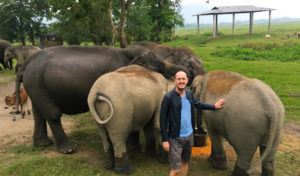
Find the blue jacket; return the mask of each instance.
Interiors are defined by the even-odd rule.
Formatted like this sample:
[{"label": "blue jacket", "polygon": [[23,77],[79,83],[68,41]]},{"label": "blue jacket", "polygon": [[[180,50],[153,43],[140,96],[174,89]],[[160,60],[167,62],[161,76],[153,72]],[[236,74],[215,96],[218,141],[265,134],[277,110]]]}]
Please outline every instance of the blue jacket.
[{"label": "blue jacket", "polygon": [[[174,139],[179,138],[180,134],[181,118],[181,98],[179,94],[173,88],[173,90],[167,93],[164,97],[162,101],[160,115],[160,128],[162,139],[163,142],[168,141],[169,137],[170,138]],[[187,98],[191,105],[191,114],[192,126],[194,130],[195,124],[195,108],[202,109],[211,110],[215,110],[215,106],[212,104],[206,104],[201,102],[194,97],[192,92],[190,91],[192,90],[185,89]]]}]

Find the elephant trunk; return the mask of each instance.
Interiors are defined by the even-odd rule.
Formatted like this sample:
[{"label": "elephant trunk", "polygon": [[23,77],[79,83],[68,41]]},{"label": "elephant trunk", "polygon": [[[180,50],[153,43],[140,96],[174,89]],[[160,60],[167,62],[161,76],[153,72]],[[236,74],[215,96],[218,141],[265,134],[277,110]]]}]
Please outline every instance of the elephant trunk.
[{"label": "elephant trunk", "polygon": [[[90,95],[88,99],[88,103],[90,110],[91,113],[96,122],[101,125],[106,124],[112,117],[114,113],[114,109],[111,100],[105,96],[101,95]],[[100,101],[107,103],[109,107],[110,111],[109,115],[104,113],[99,116],[99,115],[95,107],[95,104],[97,100]]]},{"label": "elephant trunk", "polygon": [[168,79],[173,79],[175,75],[178,71],[184,71],[187,75],[190,80],[190,73],[185,67],[178,65],[173,64],[166,61],[165,62],[164,74],[163,75]]}]

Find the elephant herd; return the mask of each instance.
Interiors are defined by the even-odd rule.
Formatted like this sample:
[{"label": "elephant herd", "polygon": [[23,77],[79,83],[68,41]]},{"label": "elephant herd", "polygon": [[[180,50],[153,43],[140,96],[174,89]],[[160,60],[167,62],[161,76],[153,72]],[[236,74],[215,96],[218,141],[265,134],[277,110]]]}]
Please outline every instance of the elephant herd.
[{"label": "elephant herd", "polygon": [[[146,145],[146,153],[155,156],[158,148],[159,155],[163,155],[161,148],[161,139],[159,131],[159,115],[161,102],[164,94],[173,89],[174,85],[171,80],[177,71],[187,72],[190,79],[189,84],[196,98],[203,102],[212,103],[221,98],[226,98],[227,102],[224,108],[218,111],[205,111],[197,113],[198,119],[205,118],[207,130],[212,142],[212,152],[210,158],[213,168],[222,169],[227,167],[225,154],[222,143],[223,136],[232,145],[237,154],[237,160],[232,176],[249,175],[248,171],[256,148],[260,146],[262,169],[262,175],[273,175],[275,154],[280,141],[280,135],[284,117],[284,108],[280,100],[269,86],[256,79],[249,79],[237,73],[226,71],[214,71],[206,73],[202,62],[190,49],[182,47],[174,48],[165,45],[149,43],[137,43],[124,49],[95,46],[60,46],[39,50],[26,59],[17,72],[16,85],[16,98],[18,95],[20,86],[22,82],[31,100],[34,119],[34,127],[33,142],[35,146],[48,146],[54,142],[47,136],[47,122],[52,132],[58,151],[62,153],[73,153],[76,149],[76,145],[70,142],[63,129],[60,117],[64,114],[72,115],[90,111],[99,128],[105,155],[105,167],[121,174],[129,174],[133,172],[128,159],[125,143],[130,133],[144,130]],[[18,109],[19,100],[17,98],[16,103]]]}]

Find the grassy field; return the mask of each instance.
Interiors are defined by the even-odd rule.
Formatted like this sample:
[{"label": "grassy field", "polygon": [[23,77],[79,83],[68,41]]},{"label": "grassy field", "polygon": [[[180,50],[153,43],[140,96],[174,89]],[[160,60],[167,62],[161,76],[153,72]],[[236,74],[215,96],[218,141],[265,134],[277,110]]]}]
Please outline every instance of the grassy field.
[{"label": "grassy field", "polygon": [[[222,35],[216,38],[210,38],[212,28],[200,28],[201,37],[197,38],[195,34],[197,29],[178,29],[176,32],[176,39],[170,42],[164,43],[175,47],[182,46],[187,47],[193,50],[199,58],[201,58],[207,71],[218,70],[227,70],[240,73],[248,77],[260,79],[272,87],[284,104],[286,111],[286,116],[285,123],[290,122],[300,124],[300,58],[291,60],[283,58],[290,58],[300,48],[291,49],[290,54],[281,48],[291,42],[293,46],[298,46],[300,42],[293,34],[295,32],[300,32],[300,23],[276,23],[272,25],[271,39],[265,39],[264,37],[267,33],[267,25],[258,24],[254,25],[254,35],[247,35],[249,30],[248,25],[236,26],[236,36],[231,36],[231,26],[218,27]],[[113,176],[118,175],[113,172],[103,168],[103,160],[104,156],[99,133],[89,113],[63,118],[72,118],[75,122],[75,128],[70,135],[70,140],[76,143],[78,147],[78,151],[72,155],[63,155],[55,152],[55,146],[44,148],[34,148],[31,144],[18,146],[9,147],[8,151],[0,153],[0,175],[29,176],[38,176],[42,175],[47,176],[57,175],[70,176],[102,175],[107,176]],[[154,158],[147,158],[144,153],[131,152],[129,157],[136,172],[132,176],[167,176],[170,168],[168,164],[161,164]],[[275,176],[297,176],[300,171],[300,151],[292,150],[277,154],[275,165]],[[230,175],[233,169],[234,163],[233,159],[228,161],[228,169],[222,171],[214,170],[205,158],[193,158],[190,167],[190,176],[219,176]],[[250,46],[247,55],[256,56],[261,56],[261,52],[267,52],[268,57],[274,52],[278,52],[283,56],[275,60],[268,60],[263,57],[256,59],[245,60],[240,54],[232,55],[228,55],[229,50],[234,49],[239,49],[246,46]],[[0,72],[0,77],[5,77],[14,73],[12,72]],[[270,46],[279,46],[275,51],[266,49]],[[255,46],[263,49],[259,51]],[[259,171],[256,171],[254,175],[258,175]],[[290,38],[285,37],[290,34]]]}]

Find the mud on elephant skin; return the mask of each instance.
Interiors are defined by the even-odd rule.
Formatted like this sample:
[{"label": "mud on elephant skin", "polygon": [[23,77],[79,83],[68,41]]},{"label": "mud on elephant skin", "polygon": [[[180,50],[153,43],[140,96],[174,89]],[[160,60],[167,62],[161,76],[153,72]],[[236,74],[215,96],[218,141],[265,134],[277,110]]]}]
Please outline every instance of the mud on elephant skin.
[{"label": "mud on elephant skin", "polygon": [[209,135],[212,142],[212,152],[210,158],[213,167],[219,169],[224,169],[227,167],[225,154],[222,142],[222,136],[233,146],[237,154],[237,160],[232,176],[249,175],[251,161],[258,146],[261,152],[262,176],[268,176],[273,175],[275,155],[280,141],[280,137],[285,115],[285,111],[282,103],[278,97],[270,87],[261,81],[256,79],[250,79],[237,73],[226,71],[213,71],[201,76],[197,76],[194,80],[191,86],[195,96],[204,102],[212,103],[221,98],[227,99],[223,109],[214,112],[208,111],[197,113],[199,119],[201,114],[204,117]]},{"label": "mud on elephant skin", "polygon": [[88,96],[88,102],[91,114],[97,123],[99,127],[105,154],[106,154],[106,163],[105,167],[109,169],[114,169],[117,173],[124,174],[129,174],[133,172],[128,159],[125,143],[128,136],[132,131],[138,131],[143,128],[144,130],[146,141],[146,153],[156,154],[156,143],[161,143],[161,137],[159,131],[159,117],[161,101],[165,93],[175,88],[174,85],[171,81],[167,81],[162,75],[158,73],[137,65],[131,65],[129,66],[120,68],[117,70],[101,76],[94,84]]},{"label": "mud on elephant skin", "polygon": [[17,72],[20,67],[29,56],[40,50],[40,48],[36,46],[31,46],[21,45],[19,46],[8,46],[5,51],[4,60],[5,64],[12,63],[12,59],[15,58],[17,59],[17,63],[15,67],[15,72]]},{"label": "mud on elephant skin", "polygon": [[[16,104],[17,112],[19,109],[19,91],[20,83],[22,82],[32,102],[35,128],[34,129],[33,141],[36,146],[44,146],[52,144],[52,140],[48,138],[47,133],[46,123],[48,123],[52,132],[59,152],[64,153],[71,153],[75,151],[75,144],[70,143],[62,127],[60,119],[63,113],[71,115],[87,112],[89,110],[87,102],[88,93],[94,82],[102,75],[115,70],[121,67],[138,62],[143,66],[161,73],[167,76],[175,73],[180,70],[186,70],[182,66],[166,64],[166,62],[158,58],[151,52],[142,47],[138,47],[122,49],[93,46],[86,47],[82,46],[59,46],[44,49],[37,52],[29,57],[23,64],[17,74],[16,85]],[[152,60],[150,61],[142,61],[144,60]]]},{"label": "mud on elephant skin", "polygon": [[206,72],[202,62],[200,58],[197,57],[193,51],[186,47],[176,47],[174,48],[170,46],[162,44],[158,44],[149,42],[139,42],[132,45],[133,46],[138,45],[146,48],[150,50],[156,54],[158,56],[162,57],[162,58],[170,63],[183,66],[184,67],[188,70],[190,74],[189,77],[189,81],[188,85],[190,85],[195,77],[198,75],[202,75]]}]

